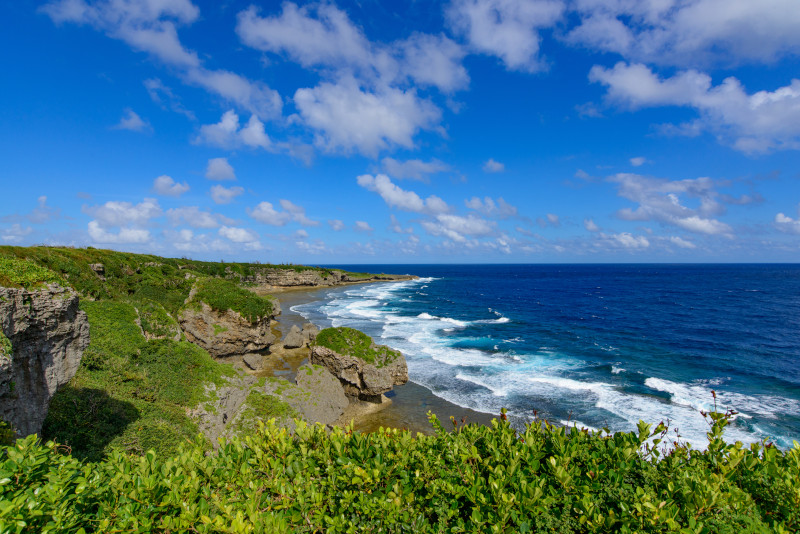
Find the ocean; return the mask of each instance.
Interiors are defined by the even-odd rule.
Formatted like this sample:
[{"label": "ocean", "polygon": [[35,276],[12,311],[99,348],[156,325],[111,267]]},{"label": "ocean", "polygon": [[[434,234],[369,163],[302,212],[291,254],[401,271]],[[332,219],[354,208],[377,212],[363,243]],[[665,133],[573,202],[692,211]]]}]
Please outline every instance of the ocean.
[{"label": "ocean", "polygon": [[800,265],[602,265],[337,265],[347,270],[418,275],[418,281],[347,286],[326,291],[321,299],[291,307],[293,311],[321,326],[347,326],[363,330],[378,342],[402,351],[408,361],[410,380],[430,390],[436,396],[463,407],[496,415],[505,407],[513,423],[521,426],[538,416],[554,423],[614,431],[634,429],[638,421],[669,423],[672,437],[704,449],[709,426],[701,411],[714,409],[714,390],[718,410],[733,409],[738,413],[726,431],[726,440],[748,443],[768,439],[784,449],[800,438]]}]

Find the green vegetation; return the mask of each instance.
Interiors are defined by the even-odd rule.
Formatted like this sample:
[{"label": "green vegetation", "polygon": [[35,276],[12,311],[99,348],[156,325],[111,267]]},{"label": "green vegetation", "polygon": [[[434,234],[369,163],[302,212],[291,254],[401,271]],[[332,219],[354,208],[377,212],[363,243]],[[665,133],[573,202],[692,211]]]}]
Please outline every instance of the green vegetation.
[{"label": "green vegetation", "polygon": [[27,289],[34,289],[49,283],[59,282],[63,283],[63,281],[56,273],[33,262],[27,260],[14,257],[6,257],[0,256],[0,286],[5,287],[21,287]]},{"label": "green vegetation", "polygon": [[148,300],[141,300],[136,306],[143,331],[152,337],[160,338],[171,337],[180,332],[180,328],[177,322],[165,309],[161,304]]},{"label": "green vegetation", "polygon": [[296,412],[285,402],[278,397],[266,394],[254,390],[249,393],[244,406],[234,426],[238,435],[251,435],[259,428],[259,422],[266,422],[271,419],[290,419],[297,416]]},{"label": "green vegetation", "polygon": [[315,344],[328,348],[340,354],[359,358],[380,368],[392,362],[399,356],[399,352],[395,351],[384,346],[375,345],[369,336],[355,329],[344,327],[328,328],[321,330],[315,339]]},{"label": "green vegetation", "polygon": [[137,315],[133,305],[124,302],[106,301],[83,301],[81,307],[89,317],[91,342],[84,354],[81,367],[67,387],[60,389],[51,402],[41,435],[70,447],[74,456],[94,461],[101,460],[110,450],[117,449],[140,454],[151,448],[162,454],[174,454],[179,444],[194,438],[198,428],[186,412],[205,399],[205,383],[222,384],[224,376],[234,375],[232,367],[212,361],[207,352],[190,343],[167,340],[146,341],[135,322]]},{"label": "green vegetation", "polygon": [[206,302],[213,310],[224,312],[229,309],[239,313],[252,323],[263,317],[271,315],[273,308],[272,298],[259,296],[227,280],[218,278],[205,278],[197,281],[197,290],[193,300]]},{"label": "green vegetation", "polygon": [[294,435],[271,422],[251,437],[227,443],[216,453],[208,456],[201,446],[188,447],[169,459],[150,451],[140,458],[115,452],[98,464],[87,464],[61,453],[57,445],[28,438],[5,450],[0,463],[0,529],[4,532],[222,532],[239,533],[296,532],[392,532],[725,533],[797,532],[800,528],[800,444],[785,452],[772,447],[731,445],[721,439],[728,420],[724,414],[712,414],[708,449],[701,452],[679,445],[661,459],[652,444],[664,436],[664,428],[640,424],[638,432],[609,435],[554,427],[540,421],[517,433],[506,421],[495,420],[491,426],[465,425],[448,432],[431,416],[436,432],[432,437],[385,429],[371,435],[298,423]]},{"label": "green vegetation", "polygon": [[13,347],[11,342],[9,338],[5,336],[5,334],[0,329],[0,357],[11,357],[13,352]]}]

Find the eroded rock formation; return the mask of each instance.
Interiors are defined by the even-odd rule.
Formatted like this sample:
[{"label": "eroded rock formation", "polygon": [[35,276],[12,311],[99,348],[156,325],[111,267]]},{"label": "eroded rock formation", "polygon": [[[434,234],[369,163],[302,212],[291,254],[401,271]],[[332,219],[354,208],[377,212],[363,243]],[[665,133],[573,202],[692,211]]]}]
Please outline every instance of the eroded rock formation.
[{"label": "eroded rock formation", "polygon": [[50,400],[58,388],[70,380],[78,369],[84,351],[89,343],[89,324],[85,313],[79,310],[79,300],[75,291],[52,284],[45,289],[33,291],[14,288],[0,288],[0,328],[10,343],[10,354],[0,354],[0,417],[14,426],[21,437],[40,432],[45,418]]},{"label": "eroded rock formation", "polygon": [[386,351],[392,356],[369,364],[361,358],[340,354],[324,346],[315,345],[312,349],[310,360],[312,364],[323,366],[339,380],[347,396],[352,398],[374,402],[381,402],[382,394],[391,390],[393,386],[405,384],[408,380],[408,369],[404,356],[398,351]]},{"label": "eroded rock formation", "polygon": [[270,332],[270,317],[263,317],[253,322],[248,320],[238,313],[231,310],[223,312],[214,310],[204,302],[193,302],[181,311],[179,318],[180,325],[188,340],[208,351],[214,357],[221,358],[249,353],[258,352],[267,349],[276,339],[275,335]]}]

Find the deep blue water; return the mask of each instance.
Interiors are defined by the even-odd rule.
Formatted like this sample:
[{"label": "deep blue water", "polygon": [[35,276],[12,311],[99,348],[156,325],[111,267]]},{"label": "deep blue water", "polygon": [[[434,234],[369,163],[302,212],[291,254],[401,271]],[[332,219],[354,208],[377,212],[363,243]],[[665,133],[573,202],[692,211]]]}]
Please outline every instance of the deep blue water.
[{"label": "deep blue water", "polygon": [[718,409],[732,408],[739,412],[726,434],[730,441],[752,442],[768,437],[784,448],[800,438],[800,265],[362,265],[341,267],[359,271],[416,274],[420,281],[362,285],[330,290],[326,299],[292,308],[321,326],[353,326],[406,354],[411,379],[452,403],[495,414],[504,406],[518,423],[532,419],[534,412],[555,422],[574,422],[587,427],[630,431],[640,419],[650,422],[668,421],[684,440],[702,448],[708,427],[700,411],[714,408],[713,389],[717,392]]}]

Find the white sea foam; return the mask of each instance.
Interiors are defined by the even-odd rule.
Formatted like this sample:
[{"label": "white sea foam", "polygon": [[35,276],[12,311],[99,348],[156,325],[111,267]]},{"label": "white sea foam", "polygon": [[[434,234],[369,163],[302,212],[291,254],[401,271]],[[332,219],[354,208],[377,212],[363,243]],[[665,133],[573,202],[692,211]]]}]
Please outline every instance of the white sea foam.
[{"label": "white sea foam", "polygon": [[611,370],[612,374],[619,374],[627,371],[626,370],[626,369],[612,365]]}]

